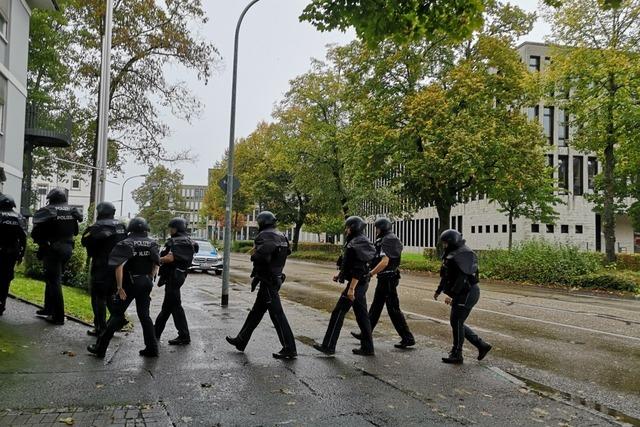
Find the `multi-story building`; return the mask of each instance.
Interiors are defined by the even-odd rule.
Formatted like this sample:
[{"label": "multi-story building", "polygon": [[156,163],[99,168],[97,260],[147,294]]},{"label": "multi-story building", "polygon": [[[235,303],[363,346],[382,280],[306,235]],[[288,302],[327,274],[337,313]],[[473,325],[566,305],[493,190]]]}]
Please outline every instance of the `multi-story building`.
[{"label": "multi-story building", "polygon": [[23,171],[23,156],[25,137],[25,117],[27,93],[27,72],[30,18],[32,8],[53,9],[57,7],[55,0],[0,0],[0,190],[14,197],[20,206]]},{"label": "multi-story building", "polygon": [[86,220],[91,202],[90,194],[91,196],[91,172],[83,172],[71,171],[62,176],[54,176],[50,178],[46,178],[34,176],[32,180],[32,184],[34,196],[32,196],[35,200],[34,208],[38,209],[46,204],[46,196],[49,191],[54,188],[61,188],[66,191],[70,205],[77,208],[83,215]]},{"label": "multi-story building", "polygon": [[208,227],[204,218],[200,215],[200,211],[204,197],[207,189],[207,185],[181,185],[181,194],[185,203],[185,210],[182,214],[188,222],[189,232],[192,238],[201,239],[206,239],[210,238]]},{"label": "multi-story building", "polygon": [[[604,251],[604,242],[601,216],[594,212],[594,204],[585,197],[594,190],[594,178],[598,173],[600,166],[595,154],[579,152],[570,145],[572,133],[566,113],[541,101],[539,105],[532,106],[527,113],[531,119],[539,121],[549,142],[547,156],[549,165],[554,167],[554,177],[557,181],[560,191],[558,195],[564,203],[556,207],[558,218],[555,224],[541,224],[522,218],[515,220],[513,226],[513,242],[518,242],[535,238],[574,245],[589,251]],[[508,230],[507,217],[497,209],[496,205],[481,195],[474,200],[454,206],[451,213],[451,226],[463,233],[469,245],[475,249],[506,248],[508,244]],[[425,248],[433,248],[437,243],[439,223],[436,207],[427,207],[417,211],[411,219],[397,221],[394,225],[395,231],[409,250],[419,251]],[[640,252],[640,235],[635,234],[628,216],[617,216],[616,221],[616,247],[618,252],[625,253]],[[517,48],[522,59],[528,66],[531,72],[543,71],[550,60],[547,45],[540,43],[525,42]],[[373,225],[369,225],[369,234],[373,235]]]}]

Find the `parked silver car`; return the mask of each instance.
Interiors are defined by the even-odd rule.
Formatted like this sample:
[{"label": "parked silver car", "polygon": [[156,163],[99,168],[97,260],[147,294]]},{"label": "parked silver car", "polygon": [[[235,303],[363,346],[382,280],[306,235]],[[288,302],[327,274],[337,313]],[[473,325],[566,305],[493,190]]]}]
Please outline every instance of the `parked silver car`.
[{"label": "parked silver car", "polygon": [[216,248],[212,246],[210,242],[201,240],[194,241],[199,245],[199,252],[195,254],[189,271],[209,272],[213,272],[217,275],[221,275],[223,268],[223,259]]}]

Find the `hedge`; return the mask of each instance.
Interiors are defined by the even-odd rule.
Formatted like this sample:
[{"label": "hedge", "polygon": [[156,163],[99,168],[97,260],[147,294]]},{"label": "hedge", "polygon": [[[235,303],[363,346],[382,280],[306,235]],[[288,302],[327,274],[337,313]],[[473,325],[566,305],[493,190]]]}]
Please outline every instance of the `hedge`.
[{"label": "hedge", "polygon": [[617,260],[616,265],[618,269],[623,270],[628,270],[636,272],[640,272],[640,254],[617,254]]},{"label": "hedge", "polygon": [[569,284],[576,287],[599,289],[619,291],[631,292],[640,294],[640,274],[629,271],[604,270],[598,272],[573,278]]},{"label": "hedge", "polygon": [[[81,244],[81,235],[75,237],[75,244],[71,259],[67,264],[64,271],[62,280],[64,285],[70,286],[83,289],[88,289],[89,276],[88,271],[86,250]],[[37,259],[36,254],[39,247],[29,238],[24,260],[24,274],[28,277],[38,280],[44,280],[44,275],[43,266],[41,261]]]}]

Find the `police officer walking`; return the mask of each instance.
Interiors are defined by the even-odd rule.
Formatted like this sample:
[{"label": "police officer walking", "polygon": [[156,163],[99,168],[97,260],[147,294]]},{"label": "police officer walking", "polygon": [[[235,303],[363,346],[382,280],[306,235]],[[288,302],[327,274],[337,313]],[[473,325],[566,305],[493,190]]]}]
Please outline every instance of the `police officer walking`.
[{"label": "police officer walking", "polygon": [[109,255],[118,242],[126,238],[126,227],[124,223],[114,219],[116,208],[111,202],[103,202],[97,205],[97,222],[87,228],[82,237],[81,243],[87,250],[87,254],[91,258],[90,285],[91,302],[94,316],[94,329],[87,332],[91,336],[98,336],[106,327],[107,304],[109,297],[115,293],[115,278],[113,269],[108,266]]},{"label": "police officer walking", "polygon": [[370,279],[369,269],[376,252],[375,247],[364,234],[366,224],[362,218],[355,216],[347,218],[345,225],[346,241],[342,255],[338,261],[339,273],[332,279],[336,282],[348,282],[334,309],[322,344],[315,344],[314,348],[321,352],[331,355],[335,353],[335,347],[338,340],[345,316],[352,307],[360,329],[361,348],[352,349],[354,354],[367,356],[374,355],[371,324],[367,310],[366,295]]},{"label": "police officer walking", "polygon": [[172,316],[175,326],[178,331],[178,337],[167,342],[171,345],[187,345],[191,342],[186,316],[181,303],[181,294],[180,290],[185,281],[195,253],[199,250],[198,246],[187,234],[187,221],[182,218],[173,218],[168,225],[171,236],[167,241],[160,255],[161,266],[159,272],[160,278],[157,286],[165,286],[165,293],[161,311],[155,320],[155,335],[159,341],[168,319]]},{"label": "police officer walking", "polygon": [[[377,275],[377,284],[373,300],[369,310],[369,317],[372,331],[378,323],[383,307],[386,305],[389,316],[402,341],[394,346],[403,349],[415,345],[415,340],[408,326],[404,315],[401,310],[397,289],[401,277],[398,269],[400,264],[403,246],[400,240],[392,231],[392,222],[386,218],[378,218],[374,224],[377,232],[377,238],[375,243],[376,255],[372,265],[375,265],[374,269],[370,272],[371,276]],[[355,338],[360,339],[360,334],[351,332]]]},{"label": "police officer walking", "polygon": [[259,285],[259,289],[256,300],[242,328],[236,337],[226,337],[226,340],[238,350],[243,352],[247,345],[253,332],[260,322],[264,315],[268,311],[283,348],[277,353],[273,353],[273,357],[277,359],[292,359],[297,357],[295,339],[282,307],[279,292],[284,280],[283,270],[290,251],[288,239],[276,229],[276,217],[270,211],[263,211],[256,218],[259,227],[251,257],[254,267],[252,274],[252,292]]},{"label": "police officer walking", "polygon": [[117,244],[109,256],[109,266],[115,269],[116,287],[117,291],[111,304],[111,314],[105,329],[98,337],[96,344],[87,347],[88,351],[101,358],[105,356],[109,343],[116,331],[120,330],[126,324],[125,313],[130,304],[135,300],[137,313],[143,332],[145,348],[138,353],[146,357],[158,357],[158,347],[153,324],[149,311],[153,286],[153,279],[157,275],[160,263],[159,248],[157,243],[148,237],[149,226],[144,218],[136,217],[130,221],[127,228],[128,236]]},{"label": "police officer walking", "polygon": [[493,347],[482,340],[472,329],[464,324],[472,309],[479,300],[480,292],[479,285],[478,260],[476,254],[467,246],[458,231],[450,229],[443,232],[440,237],[441,242],[444,250],[440,284],[433,297],[436,301],[443,291],[447,296],[445,303],[451,306],[450,322],[453,336],[453,347],[448,357],[441,358],[444,363],[453,364],[463,364],[463,343],[465,338],[478,349],[477,360],[482,360]]},{"label": "police officer walking", "polygon": [[14,272],[15,266],[21,262],[25,252],[26,246],[26,225],[22,216],[13,210],[16,206],[14,199],[7,195],[0,193],[0,316],[2,316],[6,308],[6,302],[11,282],[14,277]]},{"label": "police officer walking", "polygon": [[65,267],[71,257],[74,246],[74,238],[79,232],[78,223],[82,221],[82,216],[77,209],[68,205],[65,191],[60,188],[54,188],[46,196],[48,205],[40,209],[34,214],[33,221],[34,226],[31,235],[32,239],[39,245],[38,257],[43,263],[45,282],[44,309],[36,311],[38,315],[45,316],[46,321],[61,326],[64,322],[64,302],[61,284],[62,276]]}]

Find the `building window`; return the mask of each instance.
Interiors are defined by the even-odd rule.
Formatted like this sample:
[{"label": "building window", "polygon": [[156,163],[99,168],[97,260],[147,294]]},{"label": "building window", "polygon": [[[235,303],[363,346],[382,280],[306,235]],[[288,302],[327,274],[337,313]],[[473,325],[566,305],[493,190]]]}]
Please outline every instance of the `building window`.
[{"label": "building window", "polygon": [[543,120],[544,133],[548,140],[549,145],[553,145],[554,139],[554,111],[556,109],[552,106],[544,107]]},{"label": "building window", "polygon": [[561,190],[561,193],[565,195],[568,190],[568,181],[569,177],[568,162],[568,156],[564,155],[560,155],[558,158],[558,184]]},{"label": "building window", "polygon": [[499,227],[498,225],[494,225],[493,228],[493,232],[495,233],[499,233]]},{"label": "building window", "polygon": [[458,216],[458,231],[461,233],[463,233],[463,216]]},{"label": "building window", "polygon": [[583,165],[584,161],[582,156],[573,156],[573,189],[574,195],[579,195],[577,196],[583,195],[584,191],[584,172]]},{"label": "building window", "polygon": [[507,226],[508,225],[504,224],[502,226],[502,233],[507,233]]},{"label": "building window", "polygon": [[553,234],[555,231],[555,226],[552,224],[546,224],[546,232],[550,234]]},{"label": "building window", "polygon": [[479,234],[483,233],[483,228],[482,226],[478,226],[478,233],[481,233]]},{"label": "building window", "polygon": [[583,234],[583,225],[576,225],[575,228],[575,233],[578,234]]},{"label": "building window", "polygon": [[540,113],[539,110],[539,105],[535,105],[537,106],[531,107],[528,110],[528,116],[529,120],[538,122],[539,120]]},{"label": "building window", "polygon": [[568,234],[569,232],[569,226],[565,224],[566,225],[561,225],[561,233],[564,234]]},{"label": "building window", "polygon": [[81,188],[80,180],[76,178],[75,177],[72,181],[72,190],[80,190]]},{"label": "building window", "polygon": [[511,232],[514,233],[517,231],[517,226],[516,224],[512,224],[511,227]]},{"label": "building window", "polygon": [[[7,89],[8,81],[0,73],[0,134],[4,134],[5,130],[5,105],[6,101],[5,100]],[[0,14],[1,17],[1,11]]]},{"label": "building window", "polygon": [[531,224],[531,232],[534,233],[539,233],[540,229],[540,225],[538,224]]},{"label": "building window", "polygon": [[8,20],[6,16],[7,16],[4,9],[0,7],[0,37],[3,41],[7,42],[8,34]]},{"label": "building window", "polygon": [[594,190],[595,186],[595,178],[598,174],[598,167],[597,158],[595,157],[589,157],[588,160],[588,189],[590,190]]},{"label": "building window", "polygon": [[475,226],[471,226],[471,233],[474,234],[475,234]]},{"label": "building window", "polygon": [[491,227],[488,225],[485,226],[485,231],[487,234],[491,232]]},{"label": "building window", "polygon": [[558,142],[558,146],[565,147],[568,145],[570,128],[569,127],[569,115],[563,110],[559,110],[558,115],[559,113],[559,125]]},{"label": "building window", "polygon": [[529,57],[529,70],[531,71],[535,71],[539,72],[540,70],[541,60],[540,56],[533,56],[533,55]]},{"label": "building window", "polygon": [[555,167],[554,160],[554,155],[552,154],[548,154],[547,157],[547,165],[550,169],[550,176],[553,181],[554,178],[554,165]]}]

